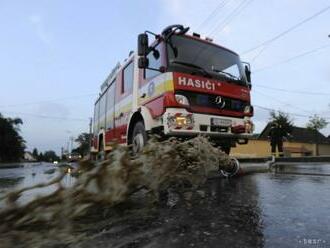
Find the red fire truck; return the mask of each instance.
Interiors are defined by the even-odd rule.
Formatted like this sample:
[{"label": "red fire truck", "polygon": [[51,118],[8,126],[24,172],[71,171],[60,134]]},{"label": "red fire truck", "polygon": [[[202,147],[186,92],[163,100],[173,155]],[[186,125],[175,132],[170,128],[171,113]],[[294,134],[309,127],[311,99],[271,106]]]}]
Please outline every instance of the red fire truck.
[{"label": "red fire truck", "polygon": [[[138,53],[132,52],[123,64],[117,64],[101,87],[101,92],[95,104],[92,145],[91,150],[92,154],[111,151],[111,143],[115,140],[120,143],[132,145],[133,154],[139,152],[147,142],[148,135],[154,133],[164,138],[169,137],[175,137],[188,138],[200,135],[208,136],[214,143],[228,153],[232,147],[238,143],[242,144],[246,143],[253,133],[253,124],[251,120],[253,113],[250,97],[251,81],[249,64],[241,62],[239,55],[228,49],[213,43],[209,38],[202,39],[199,34],[187,35],[189,29],[180,25],[173,25],[164,29],[160,35],[147,31],[138,36]],[[153,42],[148,43],[151,36],[155,37]]]}]

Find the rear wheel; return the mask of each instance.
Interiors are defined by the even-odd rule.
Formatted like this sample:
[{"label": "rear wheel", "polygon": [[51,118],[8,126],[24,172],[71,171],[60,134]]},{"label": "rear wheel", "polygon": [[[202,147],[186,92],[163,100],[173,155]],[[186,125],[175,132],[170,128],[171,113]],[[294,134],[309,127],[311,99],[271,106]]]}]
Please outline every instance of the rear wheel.
[{"label": "rear wheel", "polygon": [[146,145],[147,141],[147,136],[143,122],[140,121],[135,124],[132,135],[132,142],[131,140],[132,148],[132,153],[135,154],[136,154],[142,151],[143,147]]}]

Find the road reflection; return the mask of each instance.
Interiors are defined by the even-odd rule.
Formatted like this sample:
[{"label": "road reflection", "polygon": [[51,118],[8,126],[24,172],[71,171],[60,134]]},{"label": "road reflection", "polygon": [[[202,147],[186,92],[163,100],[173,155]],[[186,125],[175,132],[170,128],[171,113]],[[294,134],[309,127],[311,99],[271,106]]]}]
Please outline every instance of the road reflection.
[{"label": "road reflection", "polygon": [[[329,213],[330,199],[330,177],[317,175],[330,173],[330,165],[312,165],[302,164],[300,165],[280,166],[272,173],[257,174],[229,179],[213,179],[208,181],[206,187],[200,190],[199,197],[193,198],[190,204],[179,204],[173,207],[163,206],[157,209],[152,209],[137,205],[132,202],[120,207],[120,214],[115,213],[105,219],[100,220],[98,216],[91,218],[89,227],[94,227],[96,233],[100,230],[104,230],[89,241],[81,244],[81,247],[90,247],[97,243],[99,247],[107,247],[112,244],[122,247],[160,247],[279,247],[304,247],[311,242],[318,242],[316,247],[330,247],[330,217]],[[9,189],[19,188],[50,180],[57,175],[52,164],[42,164],[36,166],[28,165],[23,168],[7,169],[0,169],[0,195]],[[38,195],[48,193],[54,189],[50,187],[40,191],[30,192],[22,198],[26,201]],[[74,180],[69,174],[64,180],[65,184],[69,186],[73,184]]]},{"label": "road reflection", "polygon": [[[0,197],[4,195],[11,190],[18,189],[35,185],[39,183],[47,182],[51,180],[55,177],[59,175],[59,170],[54,164],[50,163],[27,163],[23,164],[19,164],[23,167],[12,168],[0,169]],[[48,187],[44,188],[35,189],[24,193],[18,202],[22,204],[27,202],[39,196],[47,194],[56,190],[56,186],[53,185]],[[68,175],[64,177],[63,182],[63,186],[70,186],[74,184],[75,179],[68,174]],[[3,200],[0,204],[0,208],[4,207],[4,203]]]}]

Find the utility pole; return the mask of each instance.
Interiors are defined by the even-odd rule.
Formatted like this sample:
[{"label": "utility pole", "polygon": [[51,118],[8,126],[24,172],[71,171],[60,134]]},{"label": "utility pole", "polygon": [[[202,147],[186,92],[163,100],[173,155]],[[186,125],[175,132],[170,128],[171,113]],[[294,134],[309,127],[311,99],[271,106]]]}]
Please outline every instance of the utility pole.
[{"label": "utility pole", "polygon": [[67,141],[67,154],[71,153],[69,151],[70,143],[71,142]]},{"label": "utility pole", "polygon": [[70,138],[70,146],[71,150],[70,148],[70,153],[72,153],[73,148],[73,144],[74,138],[72,135]]},{"label": "utility pole", "polygon": [[63,160],[64,151],[64,147],[62,145],[61,150],[61,160]]}]

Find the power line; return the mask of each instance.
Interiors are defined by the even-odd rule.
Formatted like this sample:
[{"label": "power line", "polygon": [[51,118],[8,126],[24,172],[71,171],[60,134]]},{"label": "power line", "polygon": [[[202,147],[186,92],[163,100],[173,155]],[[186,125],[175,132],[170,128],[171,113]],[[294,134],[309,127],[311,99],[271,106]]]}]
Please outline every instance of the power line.
[{"label": "power line", "polygon": [[326,96],[330,96],[330,93],[315,92],[305,91],[295,90],[291,90],[280,88],[276,88],[263,85],[258,84],[254,84],[252,85],[258,87],[272,90],[279,91],[287,93],[299,94],[306,95],[314,95],[319,96],[321,95]]},{"label": "power line", "polygon": [[[258,105],[254,104],[253,106],[267,111],[280,111],[282,110],[279,110],[272,108],[265,107]],[[283,112],[290,115],[300,117],[305,117],[309,118],[311,116],[307,115],[306,115],[295,113],[283,111],[281,112]]]},{"label": "power line", "polygon": [[[262,106],[254,104],[253,106],[258,108],[261,109],[268,111],[280,111],[289,115],[294,116],[308,118],[312,117],[310,116],[312,115],[307,115],[296,113],[288,112],[280,110],[275,109]],[[326,119],[330,119],[330,117],[328,116],[322,118]]]},{"label": "power line", "polygon": [[318,16],[324,13],[330,9],[330,6],[327,6],[327,7],[317,12],[305,19],[287,29],[276,35],[274,37],[263,42],[258,45],[246,50],[240,54],[245,54],[264,46],[269,44],[277,40],[287,34],[293,31],[304,24],[312,20]]},{"label": "power line", "polygon": [[98,95],[94,93],[92,94],[88,94],[72,96],[67,97],[59,98],[48,100],[37,101],[33,102],[29,102],[16,104],[4,105],[0,105],[1,108],[14,107],[24,106],[28,105],[32,105],[44,103],[60,101],[73,100],[75,100],[79,98],[90,97]]},{"label": "power line", "polygon": [[[297,109],[299,109],[307,113],[309,113],[308,115],[297,113],[295,113],[283,111],[282,112],[288,113],[287,114],[299,117],[304,117],[309,118],[315,113],[308,111],[307,111],[296,106],[291,104],[285,103],[277,99],[275,100],[278,101],[278,102],[286,104],[287,106],[291,106]],[[276,109],[269,108],[258,105],[253,104],[253,106],[255,106],[262,109],[270,111],[276,111]],[[275,99],[276,98],[263,94],[259,93],[261,92],[256,92],[258,93],[267,97],[267,98],[271,98]],[[329,115],[322,118],[329,119],[330,119]]]},{"label": "power line", "polygon": [[212,31],[209,32],[208,36],[212,36],[219,28],[223,26],[223,22],[224,24],[233,14],[234,12],[235,14],[236,10],[240,8],[243,3],[247,1],[248,0],[242,0],[234,9],[230,14],[218,23],[215,26],[212,30]]},{"label": "power line", "polygon": [[208,23],[213,17],[214,16],[218,13],[217,12],[231,1],[233,0],[222,0],[224,1],[220,1],[220,2],[216,7],[204,20],[196,29],[197,30],[198,30]]},{"label": "power line", "polygon": [[250,61],[251,64],[255,62],[255,61],[264,51],[267,47],[268,46],[264,46],[264,47],[259,50],[259,51]]},{"label": "power line", "polygon": [[3,113],[15,115],[26,115],[31,116],[36,118],[49,119],[59,120],[68,121],[77,121],[86,122],[90,119],[88,118],[69,118],[53,116],[43,115],[36,114],[30,113],[13,112],[9,112],[5,111],[1,113]]},{"label": "power line", "polygon": [[311,114],[311,111],[308,111],[292,104],[282,101],[272,96],[270,96],[268,95],[255,90],[254,91],[254,92],[260,95],[264,95],[263,96],[267,97],[267,99],[272,99],[274,101],[278,102],[287,106],[290,107],[290,106],[296,109],[300,109],[302,111],[306,113]]},{"label": "power line", "polygon": [[221,22],[216,25],[216,26],[209,34],[209,36],[211,36],[220,29],[224,28],[227,25],[233,20],[254,0],[243,0],[226,18]]},{"label": "power line", "polygon": [[327,45],[326,45],[316,48],[313,49],[302,53],[289,58],[278,63],[271,65],[263,67],[259,69],[254,70],[253,73],[261,72],[262,71],[278,66],[292,61],[308,55],[315,53],[319,51],[330,47],[330,44],[329,44]]}]

